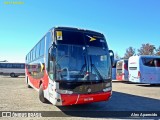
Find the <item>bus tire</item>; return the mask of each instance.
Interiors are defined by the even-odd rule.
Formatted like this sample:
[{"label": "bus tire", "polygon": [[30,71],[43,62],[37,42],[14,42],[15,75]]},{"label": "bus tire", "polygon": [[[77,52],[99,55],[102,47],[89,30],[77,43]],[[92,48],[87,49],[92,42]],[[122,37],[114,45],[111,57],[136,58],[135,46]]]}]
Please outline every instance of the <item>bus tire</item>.
[{"label": "bus tire", "polygon": [[29,88],[33,88],[31,86],[27,84],[28,89]]},{"label": "bus tire", "polygon": [[15,77],[19,77],[19,75],[15,75]]},{"label": "bus tire", "polygon": [[39,99],[42,103],[46,103],[47,101],[47,100],[44,96],[43,85],[41,83],[39,91]]},{"label": "bus tire", "polygon": [[10,75],[11,77],[15,77],[15,73],[10,73]]},{"label": "bus tire", "polygon": [[32,88],[28,83],[28,76],[27,78],[27,86],[28,88]]},{"label": "bus tire", "polygon": [[150,86],[156,86],[156,84],[150,84]]}]

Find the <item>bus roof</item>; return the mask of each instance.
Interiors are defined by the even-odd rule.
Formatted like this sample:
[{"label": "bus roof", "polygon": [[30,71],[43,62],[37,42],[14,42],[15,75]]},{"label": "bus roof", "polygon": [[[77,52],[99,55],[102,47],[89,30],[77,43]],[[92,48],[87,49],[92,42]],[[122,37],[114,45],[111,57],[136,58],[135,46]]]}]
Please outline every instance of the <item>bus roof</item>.
[{"label": "bus roof", "polygon": [[51,30],[57,29],[70,30],[77,31],[88,32],[98,34],[104,35],[102,33],[95,31],[84,29],[72,27],[68,27],[59,26],[51,28]]},{"label": "bus roof", "polygon": [[16,64],[24,64],[26,63],[18,62],[0,62],[1,63],[6,63],[9,64],[7,63]]}]

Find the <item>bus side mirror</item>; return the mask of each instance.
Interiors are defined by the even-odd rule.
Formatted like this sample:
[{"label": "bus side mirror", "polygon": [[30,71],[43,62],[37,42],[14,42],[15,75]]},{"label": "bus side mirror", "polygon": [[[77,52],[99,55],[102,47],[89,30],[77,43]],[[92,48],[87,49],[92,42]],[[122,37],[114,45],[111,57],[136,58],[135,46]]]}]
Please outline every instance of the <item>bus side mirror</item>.
[{"label": "bus side mirror", "polygon": [[56,54],[56,50],[57,46],[54,42],[50,48],[50,51],[49,51],[52,57],[53,55],[55,58]]},{"label": "bus side mirror", "polygon": [[113,67],[114,63],[114,52],[111,50],[109,50],[109,53],[111,61],[111,64]]},{"label": "bus side mirror", "polygon": [[51,56],[54,56],[55,58],[56,54],[56,49],[54,47],[51,51]]}]

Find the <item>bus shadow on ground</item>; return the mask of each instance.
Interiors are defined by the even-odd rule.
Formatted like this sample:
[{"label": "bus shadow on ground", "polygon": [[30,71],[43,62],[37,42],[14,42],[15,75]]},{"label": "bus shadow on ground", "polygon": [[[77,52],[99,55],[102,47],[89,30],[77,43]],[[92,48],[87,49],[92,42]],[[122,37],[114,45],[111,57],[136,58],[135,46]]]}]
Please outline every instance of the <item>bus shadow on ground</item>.
[{"label": "bus shadow on ground", "polygon": [[139,85],[136,86],[147,87],[160,87],[160,84],[141,84]]},{"label": "bus shadow on ground", "polygon": [[133,82],[129,81],[122,82],[125,84],[145,84],[143,83]]},{"label": "bus shadow on ground", "polygon": [[113,83],[128,83],[130,81],[122,80],[112,80]]},{"label": "bus shadow on ground", "polygon": [[6,76],[5,75],[0,77],[5,78],[11,78],[16,79],[21,78],[25,78],[25,76],[20,76],[16,77]]},{"label": "bus shadow on ground", "polygon": [[139,96],[129,94],[113,91],[113,93],[112,97],[109,101],[93,103],[89,104],[78,105],[68,106],[61,106],[57,107],[67,116],[78,117],[88,117],[93,118],[108,117],[115,118],[124,117],[128,117],[130,118],[132,113],[141,113],[150,112],[148,113],[158,112],[158,110],[160,115],[160,101],[160,100],[156,99]]},{"label": "bus shadow on ground", "polygon": [[127,84],[135,84],[136,86],[147,87],[160,87],[160,84],[149,84],[143,83],[139,83],[127,81],[126,82],[122,82],[122,83]]},{"label": "bus shadow on ground", "polygon": [[160,84],[152,84],[138,83],[139,82],[135,83],[137,82],[124,81],[111,81],[114,83],[119,83],[130,84],[134,84],[138,86],[147,87],[160,87]]}]

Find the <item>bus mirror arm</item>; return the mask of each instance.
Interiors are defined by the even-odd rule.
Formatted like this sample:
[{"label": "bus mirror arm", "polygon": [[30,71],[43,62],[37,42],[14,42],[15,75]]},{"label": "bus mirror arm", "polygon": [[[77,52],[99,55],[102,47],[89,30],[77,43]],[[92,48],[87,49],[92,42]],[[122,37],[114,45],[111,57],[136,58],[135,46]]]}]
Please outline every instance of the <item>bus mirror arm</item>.
[{"label": "bus mirror arm", "polygon": [[53,42],[52,46],[54,47],[52,48],[57,48],[57,46],[55,42]]},{"label": "bus mirror arm", "polygon": [[111,62],[112,67],[114,64],[114,52],[111,50],[109,50],[109,51]]}]

